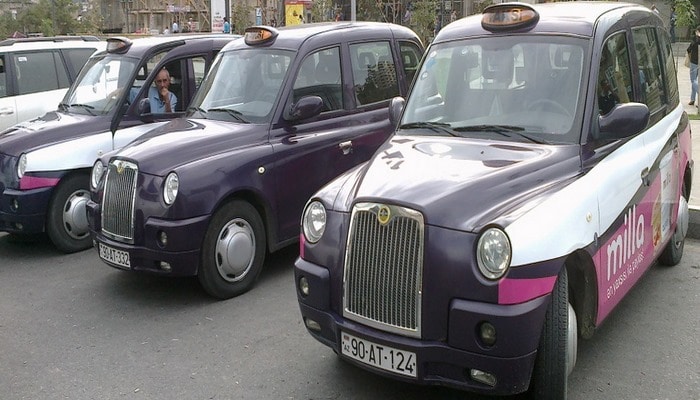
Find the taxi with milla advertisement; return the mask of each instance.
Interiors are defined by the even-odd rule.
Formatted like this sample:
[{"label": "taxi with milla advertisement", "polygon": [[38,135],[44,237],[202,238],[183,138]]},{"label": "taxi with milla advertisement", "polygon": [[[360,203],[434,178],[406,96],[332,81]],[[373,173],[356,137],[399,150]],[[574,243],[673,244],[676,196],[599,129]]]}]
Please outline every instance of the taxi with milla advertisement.
[{"label": "taxi with milla advertisement", "polygon": [[[66,253],[87,249],[92,243],[86,218],[85,205],[89,197],[89,173],[96,157],[119,148],[150,129],[182,115],[218,52],[224,45],[240,36],[232,35],[171,35],[131,40],[116,36],[107,40],[106,51],[102,51],[89,58],[56,110],[49,112],[38,118],[18,124],[0,132],[0,230],[15,236],[24,236],[45,232],[56,247]],[[148,96],[157,75],[164,68],[170,73],[169,91],[177,98],[175,109],[164,113],[151,112]]]},{"label": "taxi with milla advertisement", "polygon": [[307,198],[331,179],[368,159],[395,129],[388,119],[388,105],[395,96],[405,95],[423,52],[422,42],[412,30],[398,25],[368,22],[342,23],[310,24],[282,28],[248,27],[244,39],[232,42],[221,52],[191,106],[189,114],[143,136],[114,154],[106,154],[95,162],[91,180],[92,198],[88,205],[88,219],[100,258],[111,267],[170,276],[196,275],[206,292],[223,300],[250,290],[261,270],[266,254],[298,241],[298,223]]},{"label": "taxi with milla advertisement", "polygon": [[681,260],[688,223],[688,203],[693,169],[689,120],[680,103],[671,43],[660,17],[648,9],[635,4],[596,2],[536,4],[510,3],[489,6],[483,13],[451,23],[440,31],[427,50],[407,100],[392,99],[391,116],[399,122],[394,136],[381,147],[369,162],[347,172],[310,197],[302,218],[302,238],[295,270],[298,302],[307,331],[346,360],[382,375],[419,384],[442,385],[480,393],[504,395],[527,392],[535,399],[566,399],[567,378],[576,361],[578,337],[589,339],[652,264],[677,265]]}]

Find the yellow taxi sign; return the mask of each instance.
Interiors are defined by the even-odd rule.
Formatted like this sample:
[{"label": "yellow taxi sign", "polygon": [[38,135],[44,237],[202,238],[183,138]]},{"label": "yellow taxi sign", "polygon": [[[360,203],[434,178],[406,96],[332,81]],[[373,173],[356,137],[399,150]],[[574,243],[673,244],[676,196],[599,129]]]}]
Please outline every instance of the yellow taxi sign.
[{"label": "yellow taxi sign", "polygon": [[273,41],[277,37],[278,33],[274,28],[268,27],[258,26],[253,27],[245,28],[244,39],[246,44],[251,45],[255,45]]},{"label": "yellow taxi sign", "polygon": [[482,23],[483,28],[490,31],[497,31],[518,30],[526,27],[530,27],[536,25],[539,19],[539,14],[533,8],[526,4],[522,3],[504,3],[490,6],[483,10]]}]

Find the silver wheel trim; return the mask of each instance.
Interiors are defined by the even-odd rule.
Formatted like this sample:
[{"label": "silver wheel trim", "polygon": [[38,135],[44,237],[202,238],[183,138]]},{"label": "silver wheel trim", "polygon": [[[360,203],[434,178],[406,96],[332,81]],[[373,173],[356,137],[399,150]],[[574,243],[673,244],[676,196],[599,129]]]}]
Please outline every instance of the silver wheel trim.
[{"label": "silver wheel trim", "polygon": [[678,210],[677,225],[672,237],[673,245],[677,248],[679,248],[687,234],[689,223],[689,211],[688,202],[682,195],[679,201]]},{"label": "silver wheel trim", "polygon": [[570,303],[567,303],[568,307],[567,330],[567,351],[566,358],[567,376],[572,372],[576,363],[577,359],[577,324],[576,315],[574,310]]},{"label": "silver wheel trim", "polygon": [[86,210],[86,204],[89,199],[89,192],[85,190],[79,190],[72,193],[65,202],[63,207],[62,218],[63,228],[67,235],[76,240],[84,239],[89,233],[89,228]]},{"label": "silver wheel trim", "polygon": [[217,269],[221,277],[226,281],[232,283],[244,280],[254,263],[256,246],[254,231],[249,223],[243,219],[237,218],[228,222],[220,231],[217,237],[214,256]]}]

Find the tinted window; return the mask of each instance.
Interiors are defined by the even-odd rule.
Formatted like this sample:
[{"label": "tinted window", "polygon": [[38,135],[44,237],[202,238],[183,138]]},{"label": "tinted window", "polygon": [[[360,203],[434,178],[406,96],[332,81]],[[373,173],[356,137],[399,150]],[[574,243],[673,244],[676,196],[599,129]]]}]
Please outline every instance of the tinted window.
[{"label": "tinted window", "polygon": [[64,49],[63,52],[65,56],[66,61],[69,65],[74,75],[72,76],[76,76],[87,60],[93,53],[95,49]]},{"label": "tinted window", "polygon": [[13,61],[15,65],[16,76],[18,91],[20,95],[68,87],[68,78],[63,64],[54,52],[35,52],[31,53],[20,53],[13,56]]},{"label": "tinted window", "polygon": [[633,38],[635,45],[635,52],[638,63],[638,71],[637,78],[639,81],[641,89],[641,101],[647,105],[651,114],[654,114],[666,106],[665,86],[662,73],[661,62],[659,51],[655,38],[655,32],[654,28],[632,29]]},{"label": "tinted window", "polygon": [[393,59],[389,42],[376,42],[372,43],[365,43],[350,46],[350,50],[353,69],[353,84],[357,100],[359,105],[367,104],[389,99],[399,95],[395,65]]},{"label": "tinted window", "polygon": [[0,98],[5,97],[7,94],[6,71],[5,73],[5,58],[4,56],[0,56]]},{"label": "tinted window", "polygon": [[294,81],[294,102],[303,96],[307,96],[311,95],[318,96],[323,100],[324,106],[323,111],[327,111],[343,109],[343,99],[339,47],[333,47],[333,48],[321,50],[306,57],[303,62]]},{"label": "tinted window", "polygon": [[633,95],[632,90],[631,72],[628,53],[628,48],[624,33],[620,33],[612,36],[603,45],[599,70],[598,93],[598,106],[600,114],[607,114],[616,104],[630,102]]},{"label": "tinted window", "polygon": [[661,45],[661,56],[665,66],[664,71],[665,73],[664,78],[666,83],[667,99],[668,104],[675,107],[679,102],[679,98],[677,74],[673,52],[669,38],[664,32],[658,32],[661,33],[659,37]]},{"label": "tinted window", "polygon": [[400,51],[407,83],[411,83],[415,75],[422,52],[420,50],[414,43],[408,42],[400,42]]}]

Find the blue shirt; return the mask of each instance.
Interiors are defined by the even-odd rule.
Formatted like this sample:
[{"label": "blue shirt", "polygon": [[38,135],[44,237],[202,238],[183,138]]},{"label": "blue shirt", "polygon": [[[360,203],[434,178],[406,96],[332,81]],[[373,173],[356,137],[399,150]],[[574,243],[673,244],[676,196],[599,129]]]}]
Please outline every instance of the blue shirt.
[{"label": "blue shirt", "polygon": [[225,21],[223,27],[223,33],[230,33],[230,23],[227,21]]},{"label": "blue shirt", "polygon": [[[150,87],[148,97],[150,103],[151,113],[165,113],[165,103],[160,98],[157,88],[153,87]],[[171,92],[169,92],[170,103],[171,107],[171,112],[175,112],[176,107],[177,103],[177,97]]]}]

